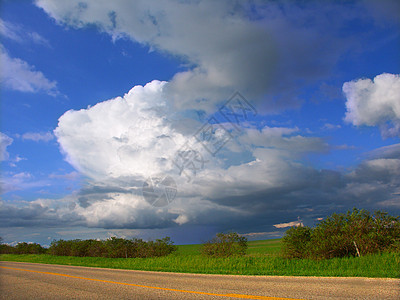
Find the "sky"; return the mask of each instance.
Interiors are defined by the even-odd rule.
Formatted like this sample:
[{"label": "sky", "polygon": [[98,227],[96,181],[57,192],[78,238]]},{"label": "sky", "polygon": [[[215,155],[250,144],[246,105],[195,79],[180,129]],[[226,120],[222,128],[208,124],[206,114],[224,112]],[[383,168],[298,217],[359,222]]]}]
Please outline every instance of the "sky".
[{"label": "sky", "polygon": [[397,1],[233,1],[161,1],[51,0],[22,1],[1,0],[0,5],[0,54],[1,96],[0,150],[1,170],[0,235],[6,243],[33,242],[49,245],[52,240],[118,237],[152,239],[170,236],[176,244],[205,242],[218,232],[235,231],[251,239],[280,238],[290,226],[301,224],[313,226],[334,212],[344,212],[355,207],[372,211],[382,210],[394,215],[400,215],[400,5]]}]

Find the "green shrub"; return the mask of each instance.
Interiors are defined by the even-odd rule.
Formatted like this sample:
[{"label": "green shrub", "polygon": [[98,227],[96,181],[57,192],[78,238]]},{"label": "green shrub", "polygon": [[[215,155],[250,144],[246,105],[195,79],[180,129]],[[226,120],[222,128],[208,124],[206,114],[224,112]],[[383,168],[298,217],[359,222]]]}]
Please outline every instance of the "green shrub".
[{"label": "green shrub", "polygon": [[[105,246],[107,250],[107,257],[114,258],[119,258],[117,257],[124,258],[131,257],[132,250],[132,241],[121,238],[111,237],[111,238],[106,240],[105,242]],[[129,251],[129,255],[128,257],[128,253]]]},{"label": "green shrub", "polygon": [[306,226],[306,227],[301,226],[299,227],[292,227],[286,231],[285,235],[282,240],[283,244],[283,250],[284,256],[292,258],[305,258],[309,256],[312,228]]},{"label": "green shrub", "polygon": [[283,252],[287,257],[298,258],[302,258],[309,257],[317,259],[327,259],[335,257],[342,257],[363,255],[377,253],[385,251],[400,251],[400,221],[399,217],[389,216],[386,212],[376,211],[372,216],[368,211],[355,209],[343,214],[333,214],[317,224],[315,228],[303,227],[294,227],[289,229],[285,234],[283,241]]},{"label": "green shrub", "polygon": [[235,232],[225,234],[223,233],[217,233],[216,237],[202,245],[201,251],[203,255],[217,257],[242,256],[246,254],[247,246],[247,238],[244,237]]},{"label": "green shrub", "polygon": [[167,237],[163,239],[158,239],[154,242],[151,242],[150,247],[151,245],[152,251],[152,256],[158,257],[167,255],[177,250],[177,247],[173,245],[173,243],[170,239],[170,237]]}]

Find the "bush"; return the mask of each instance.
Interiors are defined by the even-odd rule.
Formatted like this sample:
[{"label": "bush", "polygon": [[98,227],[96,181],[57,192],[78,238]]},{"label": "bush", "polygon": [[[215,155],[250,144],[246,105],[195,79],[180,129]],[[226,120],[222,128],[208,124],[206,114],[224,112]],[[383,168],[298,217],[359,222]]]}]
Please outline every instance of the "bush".
[{"label": "bush", "polygon": [[304,258],[309,256],[312,228],[306,226],[306,227],[301,226],[299,227],[292,227],[286,231],[285,235],[282,240],[283,244],[283,250],[284,256],[292,258]]},{"label": "bush", "polygon": [[235,232],[225,234],[223,233],[218,233],[215,238],[207,242],[202,246],[201,251],[203,255],[218,257],[241,256],[246,255],[247,245],[247,238],[244,237]]},{"label": "bush", "polygon": [[151,250],[151,256],[157,256],[155,257],[163,256],[167,255],[177,250],[177,247],[173,245],[173,242],[169,239],[171,238],[167,237],[163,239],[158,239],[154,242],[149,242],[149,247]]},{"label": "bush", "polygon": [[318,259],[327,259],[335,257],[341,257],[363,255],[388,251],[398,251],[400,248],[400,221],[399,217],[389,216],[386,212],[376,211],[372,216],[368,211],[355,209],[344,214],[333,214],[324,220],[318,223],[315,228],[303,227],[294,227],[289,229],[285,234],[283,241],[283,249],[284,253],[287,257],[298,258],[304,258],[308,257]]},{"label": "bush", "polygon": [[[132,241],[121,238],[111,237],[111,238],[106,240],[105,243],[105,247],[107,251],[107,257],[114,258],[125,258],[132,257]],[[129,257],[128,255],[129,252]]]}]

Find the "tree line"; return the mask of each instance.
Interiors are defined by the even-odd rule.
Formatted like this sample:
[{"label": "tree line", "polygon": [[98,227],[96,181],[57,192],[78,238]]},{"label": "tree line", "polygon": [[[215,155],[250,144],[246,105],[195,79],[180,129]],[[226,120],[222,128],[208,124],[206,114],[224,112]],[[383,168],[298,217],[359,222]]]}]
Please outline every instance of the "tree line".
[{"label": "tree line", "polygon": [[400,217],[390,216],[387,212],[376,211],[372,214],[366,210],[354,208],[346,213],[333,214],[320,222],[314,227],[303,226],[293,227],[287,230],[283,238],[283,252],[286,257],[293,258],[302,258],[327,259],[338,257],[359,256],[387,251],[395,252],[400,251]]},{"label": "tree line", "polygon": [[4,244],[0,245],[0,253],[5,254],[47,254],[61,256],[95,257],[123,258],[142,257],[140,258],[164,256],[176,251],[177,247],[173,243],[169,237],[167,237],[153,241],[145,241],[141,239],[127,239],[112,237],[106,240],[97,240],[93,239],[83,240],[78,239],[72,240],[62,240],[62,239],[53,241],[48,249],[44,248],[40,244],[32,243],[18,243],[15,247]]},{"label": "tree line", "polygon": [[[92,239],[82,240],[78,239],[72,240],[57,240],[53,241],[48,249],[36,243],[18,243],[15,247],[5,244],[0,244],[0,254],[47,254],[59,256],[96,257],[123,258],[132,258],[137,257],[141,258],[165,256],[177,250],[177,247],[173,243],[169,237],[152,241],[144,241],[141,239],[127,239],[112,237],[106,240],[100,240]],[[200,250],[202,254],[206,256],[217,257],[242,256],[246,254],[247,246],[247,239],[234,231],[229,233],[218,233],[214,238],[203,244]]]},{"label": "tree line", "polygon": [[21,242],[16,245],[17,246],[12,246],[5,244],[0,243],[0,253],[3,254],[44,254],[49,250],[36,243],[31,243]]}]

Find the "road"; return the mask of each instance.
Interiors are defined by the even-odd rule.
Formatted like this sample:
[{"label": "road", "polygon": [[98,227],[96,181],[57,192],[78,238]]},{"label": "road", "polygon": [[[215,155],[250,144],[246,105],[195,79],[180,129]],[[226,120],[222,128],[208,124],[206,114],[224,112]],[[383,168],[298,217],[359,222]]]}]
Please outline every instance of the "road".
[{"label": "road", "polygon": [[170,273],[108,269],[11,262],[0,262],[0,299],[7,299],[272,299],[400,299],[400,279],[337,278],[315,277],[246,276],[214,275]]}]

